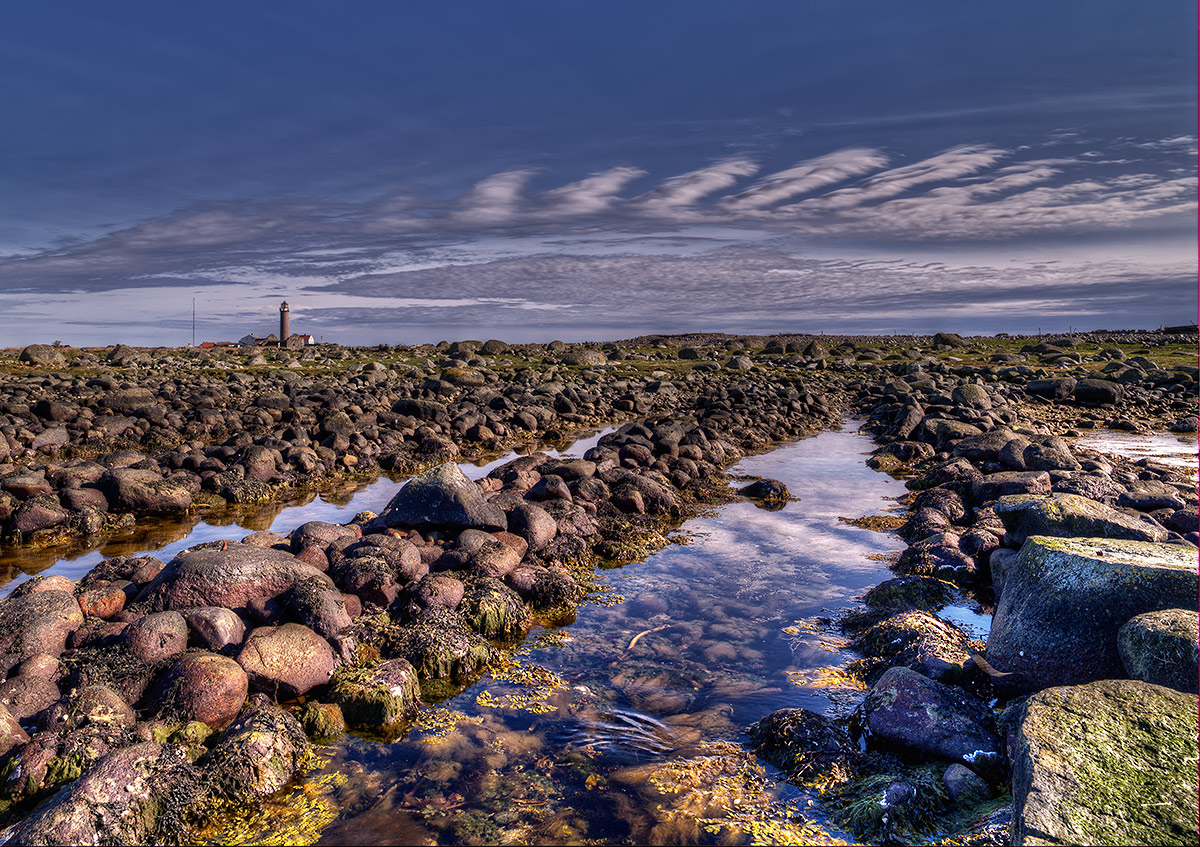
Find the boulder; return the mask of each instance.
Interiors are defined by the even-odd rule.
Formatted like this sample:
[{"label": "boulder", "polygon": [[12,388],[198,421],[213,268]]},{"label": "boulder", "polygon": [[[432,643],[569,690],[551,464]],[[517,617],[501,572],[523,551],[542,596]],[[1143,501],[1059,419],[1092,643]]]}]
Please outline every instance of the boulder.
[{"label": "boulder", "polygon": [[6,672],[29,657],[42,653],[54,656],[60,655],[65,648],[67,636],[82,625],[84,616],[74,596],[66,591],[51,590],[37,592],[21,596],[11,596],[0,603],[0,671]]},{"label": "boulder", "polygon": [[403,659],[392,659],[373,666],[352,668],[340,673],[331,689],[332,698],[340,707],[346,723],[351,726],[372,729],[381,729],[392,727],[414,712],[420,700],[420,689],[416,671],[410,663]]},{"label": "boulder", "polygon": [[960,628],[925,611],[911,610],[891,616],[855,635],[852,645],[866,656],[881,659],[889,664],[906,666],[934,680],[960,684],[965,681],[969,669],[974,666],[968,651],[969,638]]},{"label": "boulder", "polygon": [[1032,695],[1021,707],[1010,743],[1013,793],[1012,843],[1016,844],[1189,845],[1200,843],[1197,827],[1197,697],[1135,680],[1105,680],[1083,685],[1051,688]]},{"label": "boulder", "polygon": [[850,777],[862,758],[858,745],[851,740],[846,730],[828,718],[806,709],[784,709],[771,713],[750,727],[748,733],[758,753],[782,769],[793,779],[813,780],[826,772],[835,770],[844,777]]},{"label": "boulder", "polygon": [[1072,494],[1055,493],[1047,495],[1011,495],[998,498],[993,508],[1006,529],[1006,544],[1018,548],[1031,536],[1067,537],[1096,537],[1151,542],[1166,541],[1167,534],[1162,528],[1084,497]]},{"label": "boulder", "polygon": [[1074,397],[1077,402],[1089,405],[1115,404],[1121,400],[1124,394],[1124,387],[1114,382],[1105,380],[1088,378],[1079,380],[1074,387]]},{"label": "boulder", "polygon": [[4,707],[0,705],[0,758],[6,755],[12,750],[20,747],[29,741],[29,736],[20,725],[17,719]]},{"label": "boulder", "polygon": [[73,693],[67,704],[67,720],[70,727],[77,728],[89,726],[128,729],[136,723],[136,717],[132,709],[125,701],[121,694],[108,685],[97,684],[86,686]]},{"label": "boulder", "polygon": [[132,654],[143,662],[154,664],[181,653],[186,648],[188,639],[188,627],[184,616],[175,610],[150,614],[140,618],[129,625],[124,631],[122,637]]},{"label": "boulder", "polygon": [[987,475],[972,484],[972,492],[975,502],[983,503],[995,500],[1004,496],[1026,494],[1049,494],[1051,490],[1051,479],[1046,471],[1003,471]]},{"label": "boulder", "polygon": [[529,612],[517,593],[498,579],[485,576],[473,580],[469,583],[459,608],[469,626],[484,637],[511,639],[523,631]]},{"label": "boulder", "polygon": [[172,665],[159,684],[160,694],[157,700],[157,712],[170,720],[185,722],[196,720],[202,722],[215,731],[222,730],[236,718],[246,700],[249,682],[247,674],[237,662],[227,657],[211,653],[192,653],[181,658]]},{"label": "boulder", "polygon": [[1200,636],[1200,623],[1195,609],[1165,609],[1135,616],[1121,626],[1118,632],[1118,650],[1122,664],[1131,678],[1191,693],[1197,693],[1200,676],[1200,659],[1198,647]]},{"label": "boulder", "polygon": [[209,606],[191,609],[184,612],[186,622],[194,640],[207,649],[216,652],[220,651],[227,647],[241,645],[245,637],[245,623],[237,614],[226,608]]},{"label": "boulder", "polygon": [[214,782],[219,794],[231,799],[266,796],[275,793],[287,784],[305,760],[308,749],[307,738],[301,725],[291,714],[275,706],[261,706],[244,713],[230,726],[201,763]]},{"label": "boulder", "polygon": [[27,721],[58,701],[62,695],[57,685],[53,682],[34,676],[17,676],[0,683],[0,706],[4,707],[10,715],[18,721]]},{"label": "boulder", "polygon": [[236,659],[254,686],[274,695],[278,699],[300,696],[315,687],[329,683],[338,660],[328,642],[314,631],[300,624],[286,623],[280,626],[258,627],[251,632]]},{"label": "boulder", "polygon": [[20,353],[18,358],[19,362],[35,366],[50,367],[60,367],[65,365],[65,357],[60,349],[51,345],[33,344],[25,347]]},{"label": "boulder", "polygon": [[1026,541],[1003,583],[1003,591],[993,617],[987,651],[988,662],[999,671],[1020,675],[1007,679],[1014,690],[1038,690],[1056,685],[1075,684],[1124,675],[1117,644],[1118,629],[1133,616],[1156,610],[1194,606],[1198,592],[1197,557],[1193,547],[1133,541],[1033,536]]},{"label": "boulder", "polygon": [[869,692],[864,705],[870,730],[876,738],[929,755],[966,764],[974,769],[995,772],[1002,760],[1001,743],[996,731],[994,715],[986,703],[958,688],[936,682],[906,667],[892,667],[880,678]]},{"label": "boulder", "polygon": [[404,527],[425,528],[503,530],[507,528],[507,518],[502,510],[485,499],[478,485],[467,478],[456,464],[446,463],[414,477],[395,495],[376,522],[383,527]]},{"label": "boulder", "polygon": [[208,548],[185,551],[179,554],[147,584],[138,598],[156,611],[189,609],[204,606],[218,606],[235,610],[245,610],[251,600],[274,598],[287,591],[298,579],[311,578],[332,588],[334,584],[325,574],[284,551],[241,544],[229,544],[227,549]]}]

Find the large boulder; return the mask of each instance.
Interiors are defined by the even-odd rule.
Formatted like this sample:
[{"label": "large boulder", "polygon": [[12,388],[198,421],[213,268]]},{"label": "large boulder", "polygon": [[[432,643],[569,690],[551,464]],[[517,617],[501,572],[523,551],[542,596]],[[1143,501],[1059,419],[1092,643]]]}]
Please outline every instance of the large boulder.
[{"label": "large boulder", "polygon": [[1200,637],[1200,616],[1195,609],[1167,609],[1134,616],[1118,630],[1118,651],[1123,665],[1131,678],[1195,694],[1200,680],[1200,649],[1197,644]]},{"label": "large boulder", "polygon": [[1117,645],[1118,628],[1135,615],[1167,608],[1195,606],[1198,589],[1197,558],[1194,548],[1134,541],[1033,536],[1026,541],[1004,582],[1003,591],[992,621],[986,657],[998,671],[1020,674],[1006,679],[1014,690],[1032,690],[1124,676]]},{"label": "large boulder", "polygon": [[99,481],[99,486],[107,498],[112,511],[154,515],[185,513],[192,504],[192,492],[182,481],[164,478],[154,471],[130,468],[115,468],[106,472]]},{"label": "large boulder", "polygon": [[156,611],[191,609],[195,607],[218,606],[236,610],[245,610],[251,601],[277,597],[287,591],[300,579],[312,579],[333,589],[333,583],[323,572],[297,559],[288,552],[249,545],[229,544],[227,549],[210,548],[186,551],[179,554],[147,584],[138,598]]},{"label": "large boulder", "polygon": [[32,656],[39,654],[59,656],[65,648],[67,636],[83,624],[84,616],[74,596],[66,591],[48,590],[17,596],[11,596],[0,603],[0,670],[4,673]]},{"label": "large boulder", "polygon": [[186,655],[173,664],[159,684],[161,693],[158,699],[158,711],[166,717],[183,722],[201,721],[214,730],[224,729],[236,718],[246,700],[248,689],[248,676],[241,666],[232,659],[217,654],[197,652]]},{"label": "large boulder", "polygon": [[1200,843],[1197,830],[1197,697],[1135,680],[1104,680],[1084,685],[1052,688],[1033,695],[1022,705],[1010,744],[1013,792],[1013,844],[1190,845]]},{"label": "large boulder", "polygon": [[34,344],[25,347],[18,356],[20,362],[36,366],[51,367],[59,367],[65,365],[65,357],[60,349],[52,345]]},{"label": "large boulder", "polygon": [[0,835],[0,842],[11,844],[139,844],[156,843],[155,830],[163,805],[164,794],[170,782],[168,773],[182,764],[178,758],[164,755],[164,749],[157,744],[145,742],[111,752],[79,778],[61,788],[52,798],[15,826]]},{"label": "large boulder", "polygon": [[1139,519],[1087,498],[1072,494],[1056,493],[1047,495],[1008,495],[997,500],[993,508],[1005,527],[1008,546],[1019,547],[1032,535],[1058,537],[1094,537],[1153,542],[1165,541],[1168,533],[1159,526]]},{"label": "large boulder", "polygon": [[447,463],[413,477],[393,498],[377,521],[383,527],[401,527],[459,529],[503,530],[507,528],[507,517],[500,508],[486,500],[478,485],[470,480],[456,464]]},{"label": "large boulder", "polygon": [[253,685],[276,696],[285,698],[299,696],[318,686],[328,683],[337,664],[337,660],[328,642],[314,631],[300,624],[286,623],[280,626],[266,626],[253,629],[236,658]]},{"label": "large boulder", "polygon": [[869,692],[864,705],[869,727],[875,738],[915,750],[920,753],[966,764],[975,770],[994,773],[1002,759],[1001,743],[997,734],[994,715],[987,704],[957,687],[936,682],[906,667],[892,667],[879,679]]}]

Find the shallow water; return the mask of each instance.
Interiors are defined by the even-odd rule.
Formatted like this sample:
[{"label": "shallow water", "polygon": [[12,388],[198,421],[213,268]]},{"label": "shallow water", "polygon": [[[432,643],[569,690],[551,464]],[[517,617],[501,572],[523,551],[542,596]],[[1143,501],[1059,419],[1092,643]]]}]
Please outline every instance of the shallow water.
[{"label": "shallow water", "polygon": [[[683,542],[624,568],[601,571],[593,598],[569,627],[531,632],[512,663],[493,671],[445,702],[426,707],[404,739],[388,744],[349,736],[326,750],[330,763],[309,782],[325,786],[322,844],[447,843],[815,843],[828,836],[803,828],[807,821],[826,822],[819,800],[786,783],[750,755],[744,727],[779,707],[803,707],[826,713],[849,707],[863,692],[827,686],[839,677],[823,672],[852,658],[823,618],[850,604],[863,590],[890,576],[883,557],[904,547],[898,538],[838,521],[888,510],[904,484],[864,466],[869,439],[851,429],[823,434],[742,461],[734,473],[780,478],[799,499],[770,512],[745,501],[735,501],[682,526]],[[257,837],[287,837],[291,831],[285,803]]]},{"label": "shallow water", "polygon": [[1078,446],[1092,450],[1124,456],[1134,459],[1149,458],[1161,463],[1189,470],[1194,476],[1197,472],[1198,454],[1198,441],[1196,433],[1155,433],[1150,435],[1109,430],[1098,430],[1084,433],[1076,441]]},{"label": "shallow water", "polygon": [[[174,519],[142,521],[137,528],[95,547],[84,540],[67,546],[38,549],[0,548],[0,597],[4,596],[32,574],[60,574],[77,581],[104,558],[122,555],[153,555],[166,561],[187,547],[213,540],[238,540],[253,531],[272,530],[285,535],[300,524],[312,520],[347,523],[362,511],[381,512],[407,477],[383,475],[374,482],[349,481],[321,492],[304,492],[283,503],[237,507]],[[617,428],[610,426],[582,432],[576,440],[560,449],[544,444],[529,444],[490,459],[462,462],[460,466],[468,477],[477,480],[518,455],[540,450],[554,457],[580,457],[605,434]]]}]

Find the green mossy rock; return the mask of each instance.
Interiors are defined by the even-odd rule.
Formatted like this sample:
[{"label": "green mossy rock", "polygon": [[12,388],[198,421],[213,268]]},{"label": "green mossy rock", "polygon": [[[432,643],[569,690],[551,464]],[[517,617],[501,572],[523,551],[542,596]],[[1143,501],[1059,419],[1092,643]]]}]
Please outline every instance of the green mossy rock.
[{"label": "green mossy rock", "polygon": [[213,781],[216,793],[228,799],[237,800],[273,794],[287,784],[308,755],[308,742],[303,728],[292,715],[274,706],[262,706],[243,713],[224,733],[201,763],[205,772]]},{"label": "green mossy rock", "polygon": [[394,659],[377,664],[342,668],[336,673],[331,690],[332,698],[339,706],[346,722],[351,726],[370,729],[384,729],[394,726],[415,711],[420,699],[420,688],[416,671],[410,663],[403,659]]},{"label": "green mossy rock", "polygon": [[1135,680],[1105,680],[1084,685],[1052,688],[1031,696],[1024,704],[1010,748],[1012,755],[1014,809],[1012,839],[1013,844],[1190,845],[1200,843],[1197,827],[1197,748],[1197,697]]},{"label": "green mossy rock", "polygon": [[1118,653],[1117,632],[1127,620],[1145,612],[1194,606],[1198,592],[1197,557],[1194,548],[1167,544],[1093,538],[1064,539],[1035,536],[1026,541],[1006,581],[991,626],[987,650],[988,662],[999,671],[1015,673],[1005,680],[1013,691],[1035,691],[1057,685],[1071,685],[1126,675]]},{"label": "green mossy rock", "polygon": [[470,627],[476,632],[488,638],[513,638],[523,631],[529,616],[528,610],[517,593],[498,579],[491,577],[482,577],[469,584],[459,609]]},{"label": "green mossy rock", "polygon": [[1168,609],[1136,616],[1123,625],[1118,632],[1118,649],[1123,664],[1130,677],[1185,692],[1197,694],[1200,677],[1200,649],[1197,642],[1200,637],[1200,615],[1193,609]]},{"label": "green mossy rock", "polygon": [[1165,530],[1087,498],[1072,494],[1056,493],[1049,495],[1013,495],[1002,497],[995,503],[994,510],[1003,523],[1008,534],[1006,541],[1012,547],[1021,546],[1030,536],[1065,537],[1092,537],[1151,542],[1162,542],[1168,537]]}]

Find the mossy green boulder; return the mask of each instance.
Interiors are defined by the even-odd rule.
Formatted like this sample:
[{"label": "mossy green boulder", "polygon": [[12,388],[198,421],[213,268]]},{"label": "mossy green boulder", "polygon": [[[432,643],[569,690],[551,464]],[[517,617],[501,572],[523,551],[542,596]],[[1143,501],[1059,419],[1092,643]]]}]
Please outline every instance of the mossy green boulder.
[{"label": "mossy green boulder", "polygon": [[370,729],[384,729],[395,725],[414,712],[420,700],[420,688],[416,671],[410,663],[403,659],[393,659],[378,664],[342,668],[336,673],[331,689],[332,698],[340,707],[346,723],[351,726]]},{"label": "mossy green boulder", "polygon": [[1118,649],[1123,664],[1130,677],[1190,693],[1197,693],[1200,676],[1200,616],[1195,609],[1167,609],[1136,616],[1123,625],[1118,632]]},{"label": "mossy green boulder", "polygon": [[995,502],[994,511],[1004,524],[1007,534],[1006,543],[1013,547],[1021,546],[1030,536],[1069,537],[1094,537],[1151,542],[1160,542],[1166,540],[1167,532],[1163,528],[1137,518],[1085,497],[1066,493],[1055,493],[1048,495],[1026,494],[1004,496]]},{"label": "mossy green boulder", "polygon": [[1104,680],[1083,685],[1051,688],[1033,695],[1024,703],[1010,747],[1013,771],[1013,819],[1012,840],[1013,844],[1186,845],[1198,844],[1197,697],[1136,680]]},{"label": "mossy green boulder", "polygon": [[996,670],[1015,674],[1005,679],[1008,689],[1029,691],[1126,676],[1117,648],[1117,631],[1127,620],[1145,612],[1195,606],[1198,588],[1196,549],[1177,545],[1095,538],[1053,538],[1034,536],[1027,540],[1007,578],[993,618],[987,649],[987,659]]}]

